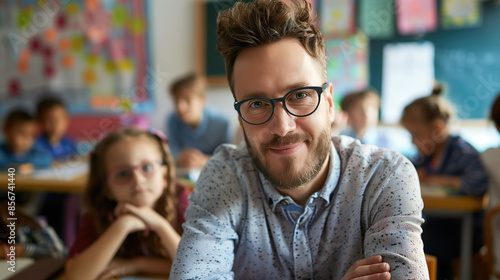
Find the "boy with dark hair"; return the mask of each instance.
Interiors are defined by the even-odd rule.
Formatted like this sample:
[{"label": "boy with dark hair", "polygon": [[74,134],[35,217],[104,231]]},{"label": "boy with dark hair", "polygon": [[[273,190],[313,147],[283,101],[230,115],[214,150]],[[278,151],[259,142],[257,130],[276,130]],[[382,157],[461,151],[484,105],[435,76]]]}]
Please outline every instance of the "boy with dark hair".
[{"label": "boy with dark hair", "polygon": [[188,168],[201,168],[219,145],[230,142],[230,134],[229,123],[225,116],[206,107],[205,106],[206,100],[205,91],[206,85],[204,77],[191,73],[174,81],[171,87],[171,92],[175,102],[175,108],[176,112],[171,114],[168,120],[168,129],[169,145],[178,166]]},{"label": "boy with dark hair", "polygon": [[10,112],[5,119],[3,127],[3,132],[5,136],[5,142],[0,145],[0,168],[5,169],[11,166],[26,164],[30,165],[23,165],[24,171],[29,171],[33,166],[36,168],[50,166],[51,162],[50,155],[35,148],[33,144],[36,130],[36,124],[32,116],[23,110],[17,109]]},{"label": "boy with dark hair", "polygon": [[67,159],[68,156],[76,153],[77,149],[74,141],[65,135],[69,124],[69,118],[64,103],[58,98],[51,96],[50,97],[46,97],[39,101],[37,108],[37,119],[42,129],[42,135],[37,140],[35,144],[38,149],[45,151],[50,154],[55,159]]}]

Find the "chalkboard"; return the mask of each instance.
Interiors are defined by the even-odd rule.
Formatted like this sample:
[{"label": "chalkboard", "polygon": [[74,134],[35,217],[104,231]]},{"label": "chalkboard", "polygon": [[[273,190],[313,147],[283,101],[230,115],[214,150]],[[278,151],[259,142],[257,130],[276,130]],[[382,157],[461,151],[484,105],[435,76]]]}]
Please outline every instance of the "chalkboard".
[{"label": "chalkboard", "polygon": [[[196,42],[197,46],[196,52],[196,69],[198,73],[203,74],[207,77],[209,85],[227,85],[227,81],[224,60],[217,48],[218,39],[216,33],[218,12],[231,8],[238,0],[218,0],[206,1],[200,0],[197,4],[197,38]],[[249,0],[240,0],[243,2],[249,2]]]},{"label": "chalkboard", "polygon": [[389,39],[370,39],[369,63],[370,77],[370,85],[381,91],[382,85],[382,56],[384,45],[390,43],[424,41],[431,41],[435,47],[435,76],[437,80],[444,83],[446,91],[445,97],[454,105],[458,118],[465,119],[479,119],[487,117],[493,100],[500,91],[500,6],[487,1],[483,6],[483,25],[476,28],[448,30],[439,29],[434,32],[428,33],[421,37],[398,35]]}]

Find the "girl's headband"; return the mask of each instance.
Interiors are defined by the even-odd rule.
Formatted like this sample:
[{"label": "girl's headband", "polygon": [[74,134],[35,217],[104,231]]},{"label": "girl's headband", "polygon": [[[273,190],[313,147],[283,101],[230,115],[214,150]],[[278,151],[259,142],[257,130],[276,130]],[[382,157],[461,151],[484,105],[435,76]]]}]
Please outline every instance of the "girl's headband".
[{"label": "girl's headband", "polygon": [[[147,132],[154,136],[155,136],[165,143],[168,144],[169,141],[165,134],[161,131],[157,129],[153,128],[150,128]],[[101,142],[105,137],[104,134],[101,134],[99,139],[94,146],[89,152],[89,156],[92,156],[97,148]]]}]

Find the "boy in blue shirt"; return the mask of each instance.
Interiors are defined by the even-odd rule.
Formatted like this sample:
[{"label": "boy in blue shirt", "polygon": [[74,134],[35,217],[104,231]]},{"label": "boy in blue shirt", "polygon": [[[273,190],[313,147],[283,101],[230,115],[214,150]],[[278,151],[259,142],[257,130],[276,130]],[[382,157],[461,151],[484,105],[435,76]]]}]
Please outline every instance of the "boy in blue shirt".
[{"label": "boy in blue shirt", "polygon": [[69,124],[69,118],[65,107],[62,101],[55,97],[47,97],[41,100],[40,100],[37,106],[37,118],[42,130],[42,135],[37,140],[35,144],[38,149],[45,151],[50,154],[53,158],[59,160],[69,160],[68,157],[76,153],[77,151],[76,145],[72,139],[65,135]]},{"label": "boy in blue shirt", "polygon": [[169,146],[178,166],[186,168],[201,168],[219,145],[230,142],[230,134],[229,123],[226,117],[219,113],[205,107],[205,88],[206,86],[204,78],[194,74],[190,74],[175,81],[171,86],[171,90],[175,103],[175,108],[176,112],[170,115],[168,121],[168,128]]},{"label": "boy in blue shirt", "polygon": [[6,141],[0,145],[0,167],[3,171],[12,166],[22,166],[27,173],[33,167],[38,168],[49,167],[52,161],[50,155],[35,148],[33,144],[36,130],[36,123],[32,116],[23,110],[14,110],[8,114],[4,122],[3,131]]}]

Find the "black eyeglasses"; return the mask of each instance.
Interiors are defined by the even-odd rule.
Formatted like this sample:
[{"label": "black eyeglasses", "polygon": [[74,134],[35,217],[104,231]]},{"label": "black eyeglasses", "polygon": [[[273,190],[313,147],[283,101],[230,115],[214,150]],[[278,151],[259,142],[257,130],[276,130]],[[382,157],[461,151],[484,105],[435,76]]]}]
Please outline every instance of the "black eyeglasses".
[{"label": "black eyeglasses", "polygon": [[314,113],[319,106],[321,98],[321,93],[328,88],[328,83],[326,83],[321,87],[303,87],[292,90],[285,94],[282,98],[270,99],[262,97],[257,97],[244,100],[240,102],[235,102],[234,107],[242,119],[247,123],[253,125],[258,125],[263,124],[270,120],[274,113],[275,103],[279,102],[283,103],[285,110],[290,114],[297,117],[305,117]]}]

